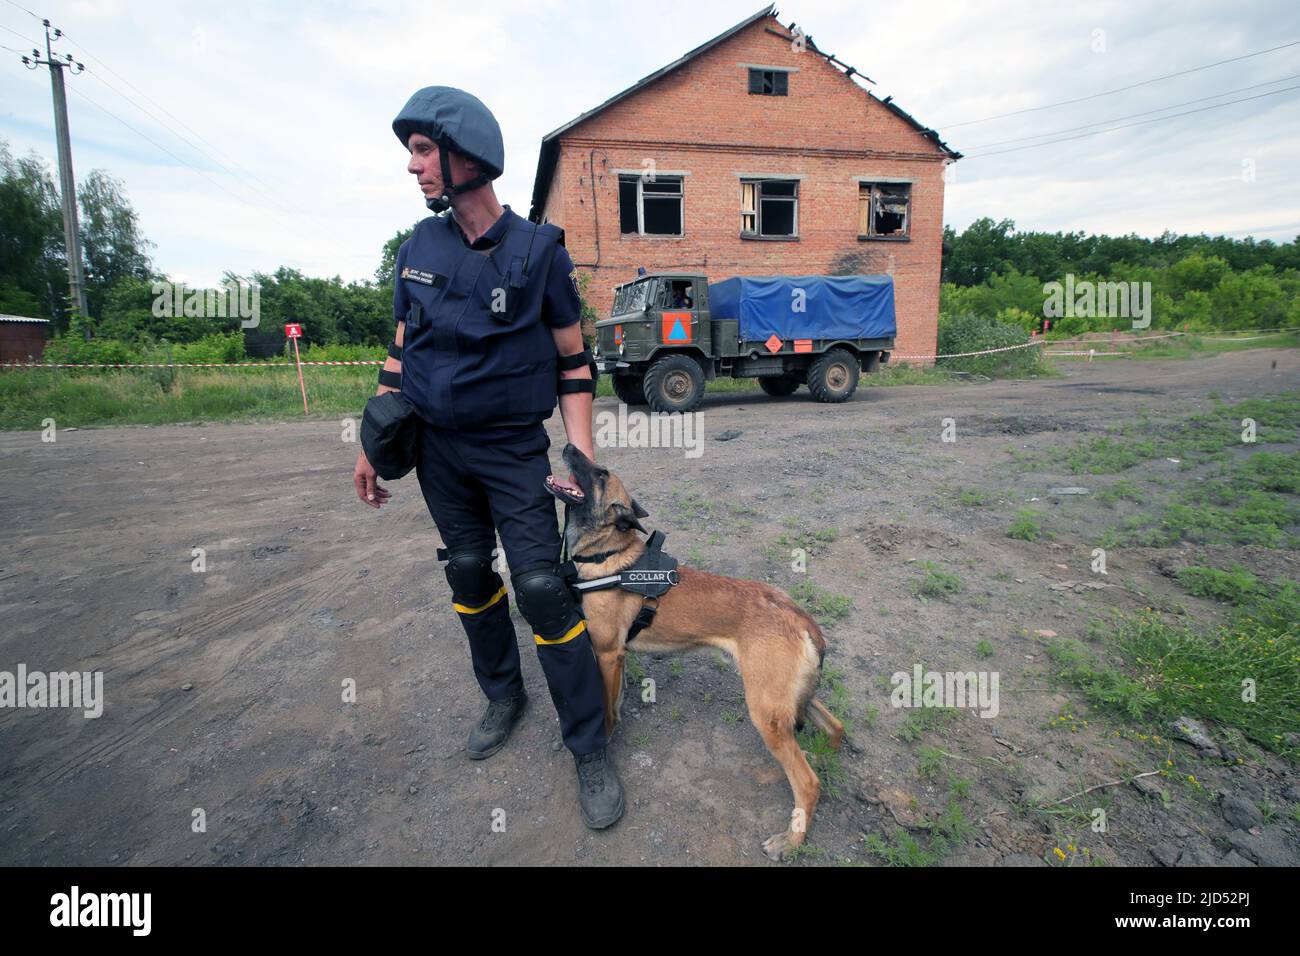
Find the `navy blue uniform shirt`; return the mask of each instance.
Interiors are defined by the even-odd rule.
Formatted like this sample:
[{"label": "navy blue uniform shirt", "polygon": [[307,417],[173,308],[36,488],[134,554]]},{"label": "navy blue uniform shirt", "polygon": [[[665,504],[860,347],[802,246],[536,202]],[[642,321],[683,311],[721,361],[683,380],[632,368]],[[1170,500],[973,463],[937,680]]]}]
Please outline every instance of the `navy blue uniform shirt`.
[{"label": "navy blue uniform shirt", "polygon": [[[556,249],[547,278],[540,318],[549,328],[566,328],[581,320],[581,301],[578,294],[575,267],[566,249],[561,244]],[[459,235],[469,248],[476,250],[489,250],[500,242],[505,232],[507,216],[503,214],[481,237],[470,244],[453,211],[450,215]],[[551,417],[547,415],[504,417],[491,423],[489,427],[514,427],[534,425]],[[395,303],[395,320],[405,320],[407,305],[399,278]],[[511,210],[507,203],[503,208]]]}]

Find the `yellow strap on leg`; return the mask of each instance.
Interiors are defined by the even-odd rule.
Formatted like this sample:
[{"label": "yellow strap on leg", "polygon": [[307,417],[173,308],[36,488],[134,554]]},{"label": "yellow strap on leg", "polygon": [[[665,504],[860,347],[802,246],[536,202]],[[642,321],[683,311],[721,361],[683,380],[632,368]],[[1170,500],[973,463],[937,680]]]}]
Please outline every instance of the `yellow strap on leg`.
[{"label": "yellow strap on leg", "polygon": [[571,640],[586,629],[586,624],[585,619],[580,621],[562,636],[552,640],[543,639],[540,635],[534,634],[536,643],[540,645],[553,645],[565,643]]},{"label": "yellow strap on leg", "polygon": [[485,603],[477,607],[472,607],[458,603],[453,602],[453,606],[458,613],[467,614],[475,614],[480,613],[488,609],[500,601],[507,593],[504,583],[495,594]]}]

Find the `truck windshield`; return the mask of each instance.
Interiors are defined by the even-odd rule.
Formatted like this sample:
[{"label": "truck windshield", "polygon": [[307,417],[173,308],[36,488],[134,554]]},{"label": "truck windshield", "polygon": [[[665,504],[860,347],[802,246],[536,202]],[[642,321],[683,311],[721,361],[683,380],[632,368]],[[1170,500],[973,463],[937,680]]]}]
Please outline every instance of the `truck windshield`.
[{"label": "truck windshield", "polygon": [[612,312],[613,316],[643,310],[646,304],[646,297],[652,281],[647,279],[620,287],[617,292]]}]

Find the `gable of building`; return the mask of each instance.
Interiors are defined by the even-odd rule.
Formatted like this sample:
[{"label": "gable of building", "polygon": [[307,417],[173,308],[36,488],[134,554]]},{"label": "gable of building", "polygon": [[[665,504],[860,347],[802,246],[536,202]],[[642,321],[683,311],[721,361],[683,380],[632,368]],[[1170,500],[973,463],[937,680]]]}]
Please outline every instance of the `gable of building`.
[{"label": "gable of building", "polygon": [[[845,151],[940,161],[961,156],[890,100],[876,98],[851,79],[856,70],[820,51],[815,44],[781,26],[769,6],[544,137],[534,188],[531,218],[540,217],[554,182],[561,141],[691,146],[732,145],[757,151],[788,149],[810,154]],[[770,90],[775,79],[784,96],[751,92],[751,74],[757,74],[759,88]]]}]

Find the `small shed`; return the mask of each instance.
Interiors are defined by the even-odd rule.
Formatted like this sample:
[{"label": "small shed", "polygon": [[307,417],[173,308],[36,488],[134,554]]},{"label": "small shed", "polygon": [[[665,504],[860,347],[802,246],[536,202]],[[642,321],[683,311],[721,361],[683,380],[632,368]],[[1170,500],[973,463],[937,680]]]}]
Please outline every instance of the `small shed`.
[{"label": "small shed", "polygon": [[42,358],[50,320],[0,314],[0,363],[4,363],[38,361]]}]

